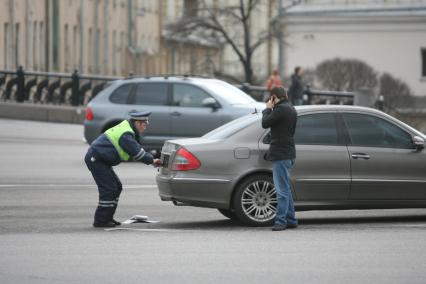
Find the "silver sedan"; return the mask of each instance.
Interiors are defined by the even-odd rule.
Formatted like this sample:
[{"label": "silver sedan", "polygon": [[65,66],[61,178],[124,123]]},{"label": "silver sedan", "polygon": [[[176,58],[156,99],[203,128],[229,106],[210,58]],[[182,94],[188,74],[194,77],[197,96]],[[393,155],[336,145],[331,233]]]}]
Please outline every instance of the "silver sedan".
[{"label": "silver sedan", "polygon": [[[296,162],[291,178],[296,210],[397,208],[426,207],[426,154],[424,148],[426,137],[423,133],[384,113],[374,109],[349,106],[302,106],[297,108],[298,120],[295,137],[297,154]],[[162,159],[164,164],[156,178],[161,200],[171,201],[176,205],[186,205],[215,208],[228,218],[239,220],[248,225],[263,226],[272,224],[275,216],[277,200],[272,179],[272,164],[264,159],[264,155],[269,147],[270,138],[269,130],[262,129],[261,124],[262,113],[256,112],[233,121],[198,138],[166,141],[162,150]]]}]

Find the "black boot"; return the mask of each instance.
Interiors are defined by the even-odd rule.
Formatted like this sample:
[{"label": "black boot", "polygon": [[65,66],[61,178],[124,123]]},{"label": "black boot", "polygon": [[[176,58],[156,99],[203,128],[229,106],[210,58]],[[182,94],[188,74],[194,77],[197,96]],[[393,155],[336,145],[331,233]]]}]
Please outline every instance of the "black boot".
[{"label": "black boot", "polygon": [[108,228],[115,227],[116,225],[113,221],[105,222],[107,223],[99,222],[95,221],[93,224],[93,227],[100,228]]}]

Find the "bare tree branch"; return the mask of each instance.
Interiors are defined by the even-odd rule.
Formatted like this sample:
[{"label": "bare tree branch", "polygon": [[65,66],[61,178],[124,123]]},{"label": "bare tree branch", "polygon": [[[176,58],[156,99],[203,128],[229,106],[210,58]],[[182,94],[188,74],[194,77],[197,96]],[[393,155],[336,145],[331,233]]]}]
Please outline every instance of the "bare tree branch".
[{"label": "bare tree branch", "polygon": [[209,38],[217,42],[219,37],[229,45],[236,54],[244,69],[246,82],[253,83],[253,75],[252,58],[255,51],[273,35],[268,32],[261,33],[253,40],[251,25],[253,18],[253,13],[261,2],[260,0],[240,0],[238,5],[230,5],[218,8],[218,9],[208,5],[206,1],[200,1],[197,12],[195,17],[186,17],[171,27],[174,37],[181,37],[198,36],[204,39]]}]

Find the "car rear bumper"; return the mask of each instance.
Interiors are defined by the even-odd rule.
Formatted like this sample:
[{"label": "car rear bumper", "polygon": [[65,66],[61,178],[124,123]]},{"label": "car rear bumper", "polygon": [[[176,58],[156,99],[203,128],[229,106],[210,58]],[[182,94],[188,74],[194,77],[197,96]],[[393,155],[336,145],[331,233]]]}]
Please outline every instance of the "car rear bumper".
[{"label": "car rear bumper", "polygon": [[232,194],[232,190],[231,181],[226,179],[206,178],[167,176],[160,174],[156,176],[156,182],[158,187],[161,200],[179,202],[194,206],[216,208],[229,208]]}]

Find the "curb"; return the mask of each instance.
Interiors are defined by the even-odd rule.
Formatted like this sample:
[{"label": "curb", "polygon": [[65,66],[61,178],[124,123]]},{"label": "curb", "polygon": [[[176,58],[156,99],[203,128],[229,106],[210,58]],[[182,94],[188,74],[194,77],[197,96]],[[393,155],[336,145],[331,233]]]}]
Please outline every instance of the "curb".
[{"label": "curb", "polygon": [[2,102],[0,105],[0,118],[5,118],[23,120],[43,121],[48,122],[70,123],[73,124],[82,124],[84,120],[85,114],[85,108],[83,107],[64,106],[54,105],[48,105],[28,103],[16,103]]}]

